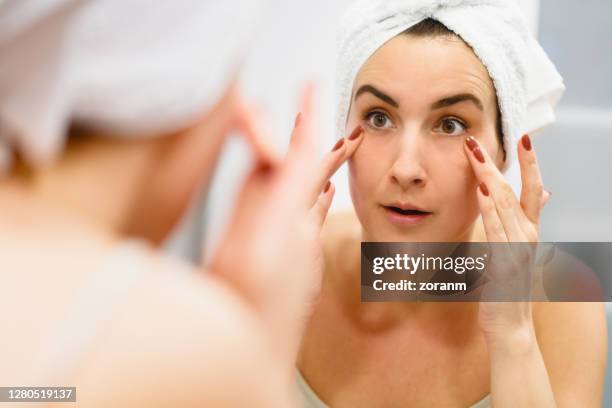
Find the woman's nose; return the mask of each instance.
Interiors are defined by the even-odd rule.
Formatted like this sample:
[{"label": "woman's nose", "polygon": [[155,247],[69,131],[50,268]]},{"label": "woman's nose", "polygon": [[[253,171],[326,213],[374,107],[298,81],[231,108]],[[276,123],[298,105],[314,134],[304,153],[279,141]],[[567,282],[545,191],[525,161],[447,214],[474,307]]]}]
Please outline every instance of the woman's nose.
[{"label": "woman's nose", "polygon": [[424,165],[425,161],[425,151],[422,136],[413,133],[402,135],[396,148],[395,160],[390,171],[391,182],[398,185],[404,190],[412,188],[422,188],[426,184],[427,176]]}]

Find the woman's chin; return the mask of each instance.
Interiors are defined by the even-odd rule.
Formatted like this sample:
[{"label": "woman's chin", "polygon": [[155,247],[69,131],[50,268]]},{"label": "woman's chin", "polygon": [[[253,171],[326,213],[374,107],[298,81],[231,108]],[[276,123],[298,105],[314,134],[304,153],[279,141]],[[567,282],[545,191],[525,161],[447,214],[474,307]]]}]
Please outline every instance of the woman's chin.
[{"label": "woman's chin", "polygon": [[431,225],[426,228],[411,228],[399,227],[379,219],[374,225],[364,227],[363,241],[370,242],[459,242],[466,241],[465,237],[460,237],[460,234],[442,233],[442,228],[435,225]]},{"label": "woman's chin", "polygon": [[[396,217],[392,214],[385,214],[381,217],[377,217],[367,228],[364,228],[364,240],[371,242],[422,242],[437,241],[442,237],[434,235],[435,228],[428,227],[424,224],[429,224],[428,220],[420,220],[404,219],[401,217]],[[433,217],[433,213],[426,218]]]},{"label": "woman's chin", "polygon": [[428,231],[418,231],[402,229],[389,225],[381,225],[384,223],[380,223],[374,228],[367,229],[371,232],[364,234],[364,240],[370,242],[439,242],[441,237],[432,236]]}]

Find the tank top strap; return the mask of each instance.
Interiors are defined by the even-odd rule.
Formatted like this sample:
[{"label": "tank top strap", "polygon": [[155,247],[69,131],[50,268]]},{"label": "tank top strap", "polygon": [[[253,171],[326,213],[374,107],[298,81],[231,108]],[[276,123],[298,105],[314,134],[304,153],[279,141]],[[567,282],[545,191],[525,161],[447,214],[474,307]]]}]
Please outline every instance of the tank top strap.
[{"label": "tank top strap", "polygon": [[[330,408],[321,400],[308,383],[299,370],[296,367],[296,382],[302,405],[300,406],[303,408]],[[467,408],[491,408],[491,401],[490,394],[487,394],[484,398]]]}]

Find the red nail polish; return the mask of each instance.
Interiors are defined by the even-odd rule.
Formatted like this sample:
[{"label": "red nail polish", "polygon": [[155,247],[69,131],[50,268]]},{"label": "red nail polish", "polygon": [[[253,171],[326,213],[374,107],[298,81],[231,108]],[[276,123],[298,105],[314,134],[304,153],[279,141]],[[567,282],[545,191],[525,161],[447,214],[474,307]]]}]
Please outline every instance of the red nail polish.
[{"label": "red nail polish", "polygon": [[333,152],[339,149],[343,146],[344,142],[344,138],[343,138],[339,140],[338,141],[334,146],[332,149],[332,153]]},{"label": "red nail polish", "polygon": [[297,127],[301,121],[301,112],[299,112],[296,116],[294,124],[294,127]]},{"label": "red nail polish", "polygon": [[267,176],[267,175],[271,174],[273,169],[271,164],[269,163],[262,163],[257,170],[260,173]]},{"label": "red nail polish", "polygon": [[360,124],[359,126],[357,126],[348,138],[348,140],[352,140],[350,141],[357,139],[363,132],[363,128]]},{"label": "red nail polish", "polygon": [[473,150],[478,147],[478,145],[476,141],[472,136],[468,136],[466,139],[466,143],[469,149],[472,150]]},{"label": "red nail polish", "polygon": [[483,182],[481,182],[479,186],[481,191],[485,196],[489,196],[489,191],[485,183]]},{"label": "red nail polish", "polygon": [[532,150],[532,146],[530,138],[526,133],[521,139],[521,142],[526,151],[530,151]]},{"label": "red nail polish", "polygon": [[331,182],[328,180],[326,183],[326,184],[324,188],[323,192],[326,193],[328,192],[331,186]]},{"label": "red nail polish", "polygon": [[477,147],[472,150],[472,151],[477,160],[481,163],[485,163],[485,159],[483,154],[479,147]]}]

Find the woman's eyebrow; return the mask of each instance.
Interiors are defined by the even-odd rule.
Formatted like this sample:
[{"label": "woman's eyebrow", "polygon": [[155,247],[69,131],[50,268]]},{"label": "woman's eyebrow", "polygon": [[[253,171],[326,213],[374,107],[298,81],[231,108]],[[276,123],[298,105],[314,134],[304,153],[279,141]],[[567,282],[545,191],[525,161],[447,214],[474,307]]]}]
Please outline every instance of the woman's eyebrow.
[{"label": "woman's eyebrow", "polygon": [[398,109],[399,104],[392,98],[383,92],[371,85],[367,84],[360,87],[356,92],[354,100],[356,100],[361,94],[366,93],[370,93],[392,106]]},{"label": "woman's eyebrow", "polygon": [[477,97],[472,94],[468,93],[462,93],[464,94],[459,94],[444,98],[436,102],[431,105],[431,110],[440,109],[452,105],[465,101],[470,101],[474,103],[478,109],[482,111],[484,110],[482,102]]}]

